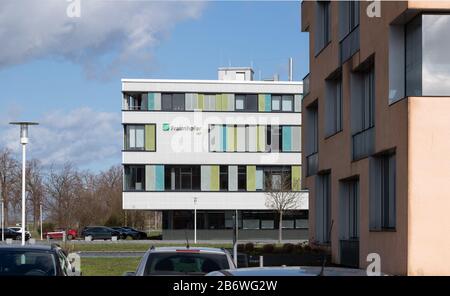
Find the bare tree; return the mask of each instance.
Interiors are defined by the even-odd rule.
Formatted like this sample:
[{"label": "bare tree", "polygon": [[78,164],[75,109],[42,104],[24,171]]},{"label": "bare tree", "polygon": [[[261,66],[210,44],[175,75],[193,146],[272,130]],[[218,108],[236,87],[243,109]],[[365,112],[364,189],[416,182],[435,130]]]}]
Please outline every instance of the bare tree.
[{"label": "bare tree", "polygon": [[32,160],[28,163],[26,172],[27,176],[26,180],[27,198],[28,202],[31,206],[31,211],[33,222],[33,226],[34,230],[38,230],[38,223],[40,215],[40,206],[44,200],[44,195],[45,191],[43,179],[43,173],[42,168],[38,160]]},{"label": "bare tree", "polygon": [[277,179],[273,178],[269,178],[266,184],[266,207],[274,210],[278,213],[279,217],[279,234],[278,241],[281,242],[282,240],[282,230],[283,214],[288,211],[298,209],[300,205],[300,198],[301,192],[297,191],[300,189],[300,180],[292,180],[291,175],[286,173],[282,173]]},{"label": "bare tree", "polygon": [[5,149],[0,150],[0,185],[1,195],[4,201],[5,225],[8,225],[10,222],[9,215],[10,211],[10,207],[13,201],[15,192],[14,191],[14,187],[19,181],[17,173],[19,169],[19,165],[17,161],[12,157],[12,153],[9,149],[3,148]]}]

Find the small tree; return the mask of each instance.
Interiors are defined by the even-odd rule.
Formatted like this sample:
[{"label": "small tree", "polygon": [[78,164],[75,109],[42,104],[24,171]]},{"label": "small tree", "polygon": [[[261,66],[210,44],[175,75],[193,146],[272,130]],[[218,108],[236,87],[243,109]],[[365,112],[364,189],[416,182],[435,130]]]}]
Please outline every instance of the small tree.
[{"label": "small tree", "polygon": [[282,173],[278,179],[272,180],[275,178],[267,178],[269,179],[266,183],[266,207],[275,210],[279,215],[279,237],[278,239],[281,244],[282,238],[282,230],[283,214],[287,211],[297,209],[300,207],[300,200],[301,192],[297,191],[300,189],[300,179],[292,179],[290,174]]}]

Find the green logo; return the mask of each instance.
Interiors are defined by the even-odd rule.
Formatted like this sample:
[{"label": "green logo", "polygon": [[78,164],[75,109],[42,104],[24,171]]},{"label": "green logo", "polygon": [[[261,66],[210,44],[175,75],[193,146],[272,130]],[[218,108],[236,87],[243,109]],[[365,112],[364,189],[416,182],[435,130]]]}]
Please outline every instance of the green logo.
[{"label": "green logo", "polygon": [[170,127],[169,123],[163,123],[162,129],[164,130],[162,131],[169,131]]}]

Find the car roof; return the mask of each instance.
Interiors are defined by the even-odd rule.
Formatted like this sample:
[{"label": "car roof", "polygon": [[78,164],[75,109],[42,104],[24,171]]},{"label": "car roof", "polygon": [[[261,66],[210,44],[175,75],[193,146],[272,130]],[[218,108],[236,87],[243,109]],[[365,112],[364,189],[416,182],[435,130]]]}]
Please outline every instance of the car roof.
[{"label": "car roof", "polygon": [[[230,270],[225,270],[222,275],[229,274],[235,276],[317,276],[320,274],[322,267],[318,266],[291,266],[287,267],[260,267],[242,268]],[[332,267],[325,267],[323,275],[326,276],[366,276],[367,274],[365,270],[352,268]],[[220,275],[221,271],[217,271],[212,273],[211,275]]]},{"label": "car roof", "polygon": [[11,250],[28,250],[46,251],[50,251],[54,250],[54,247],[50,245],[27,245],[23,246],[19,245],[0,245],[0,250],[6,250],[4,249]]},{"label": "car roof", "polygon": [[168,247],[157,247],[153,248],[153,246],[149,251],[152,253],[164,253],[180,251],[199,251],[200,253],[221,254],[226,254],[227,252],[223,249],[218,248],[202,247],[189,247],[189,248],[185,246],[170,246]]}]

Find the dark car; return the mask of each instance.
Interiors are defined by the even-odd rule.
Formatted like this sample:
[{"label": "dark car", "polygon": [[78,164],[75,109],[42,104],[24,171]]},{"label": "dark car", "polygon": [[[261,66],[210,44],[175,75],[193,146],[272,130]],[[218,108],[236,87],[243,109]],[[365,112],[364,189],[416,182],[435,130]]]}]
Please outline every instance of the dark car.
[{"label": "dark car", "polygon": [[[4,231],[4,235],[5,239],[21,240],[22,239],[22,235],[21,233],[11,229],[7,228],[5,228]],[[25,239],[27,242],[30,238],[30,235],[27,233],[25,233]],[[0,229],[0,238],[2,235],[2,229]]]},{"label": "dark car", "polygon": [[81,233],[81,237],[85,238],[90,237],[91,240],[111,240],[113,236],[114,237],[120,238],[120,232],[117,231],[108,227],[100,226],[88,226],[83,229]]},{"label": "dark car", "polygon": [[25,246],[2,245],[4,246],[0,246],[0,276],[72,276],[77,274],[77,272],[68,259],[65,252],[58,245],[44,246],[31,245]]},{"label": "dark car", "polygon": [[229,252],[225,249],[197,247],[193,248],[187,247],[161,247],[157,248],[151,247],[146,253],[141,260],[135,272],[128,272],[124,275],[131,276],[173,275],[179,276],[196,275],[204,275],[211,272],[226,269],[234,269],[235,267]]},{"label": "dark car", "polygon": [[113,229],[119,232],[122,239],[131,239],[136,240],[140,239],[141,236],[139,232],[129,229],[121,227],[110,227]]},{"label": "dark car", "polygon": [[126,226],[125,226],[121,228],[125,229],[138,233],[138,239],[142,239],[141,240],[149,238],[147,237],[147,233],[143,231],[138,230],[134,228]]}]

